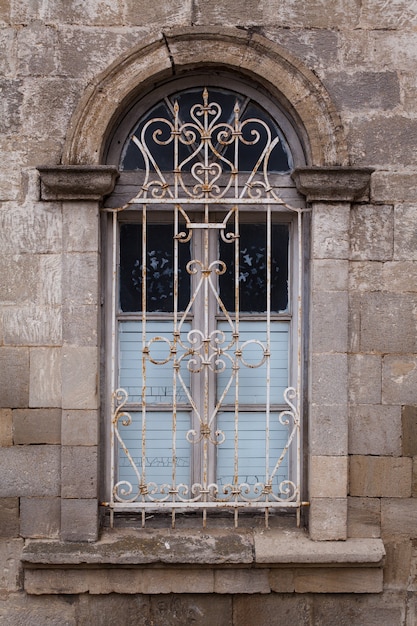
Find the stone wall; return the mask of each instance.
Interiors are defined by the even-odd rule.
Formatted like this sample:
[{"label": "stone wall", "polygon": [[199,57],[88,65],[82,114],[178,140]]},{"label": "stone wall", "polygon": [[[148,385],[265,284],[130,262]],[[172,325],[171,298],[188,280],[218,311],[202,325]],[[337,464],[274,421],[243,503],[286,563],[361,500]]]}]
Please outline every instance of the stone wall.
[{"label": "stone wall", "polygon": [[[417,0],[215,0],[160,1],[122,0],[0,0],[0,501],[0,624],[217,624],[277,624],[369,626],[416,626],[417,510],[417,150]],[[48,195],[41,166],[80,165],[91,167],[101,162],[100,154],[86,163],[84,137],[77,138],[84,105],[133,53],[140,46],[159,59],[161,76],[198,61],[188,58],[184,37],[197,43],[205,31],[213,38],[225,27],[229,31],[217,45],[236,59],[234,68],[252,62],[251,73],[268,79],[273,66],[266,52],[269,45],[281,51],[282,66],[297,67],[301,78],[286,86],[307,128],[310,108],[311,166],[370,168],[370,189],[362,196],[340,198],[313,194],[313,183],[304,183],[304,192],[313,206],[311,312],[309,485],[313,520],[306,529],[307,544],[297,532],[285,559],[281,539],[294,533],[290,528],[272,530],[266,548],[256,533],[238,535],[248,550],[222,556],[187,552],[185,538],[172,562],[157,556],[161,540],[142,554],[143,531],[130,529],[131,548],[108,557],[109,532],[97,533],[103,436],[100,424],[100,264],[99,207],[108,183],[95,171],[96,190],[78,180],[75,198],[63,189]],[[250,54],[239,56],[244,48],[259,51],[257,66]],[[313,127],[322,106],[326,127]],[[319,478],[337,473],[338,481],[322,483]],[[152,81],[143,56],[138,68]],[[319,136],[334,133],[325,148]],[[89,554],[83,552],[83,541],[92,542]],[[308,78],[311,93],[300,93]],[[74,157],[77,140],[80,158]],[[381,538],[386,555],[382,562]]]}]

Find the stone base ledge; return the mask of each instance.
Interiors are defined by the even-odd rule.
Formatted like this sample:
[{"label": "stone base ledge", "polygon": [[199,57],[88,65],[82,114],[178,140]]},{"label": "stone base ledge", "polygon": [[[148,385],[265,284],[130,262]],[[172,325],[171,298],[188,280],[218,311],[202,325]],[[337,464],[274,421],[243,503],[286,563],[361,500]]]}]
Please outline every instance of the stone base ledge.
[{"label": "stone base ledge", "polygon": [[235,531],[213,530],[162,531],[158,530],[135,531],[127,530],[105,531],[99,541],[93,544],[56,541],[29,540],[23,550],[22,559],[25,570],[25,589],[29,594],[94,593],[253,593],[288,592],[377,593],[382,591],[382,568],[385,552],[381,539],[350,539],[346,541],[314,542],[302,531],[262,530],[251,529]]}]

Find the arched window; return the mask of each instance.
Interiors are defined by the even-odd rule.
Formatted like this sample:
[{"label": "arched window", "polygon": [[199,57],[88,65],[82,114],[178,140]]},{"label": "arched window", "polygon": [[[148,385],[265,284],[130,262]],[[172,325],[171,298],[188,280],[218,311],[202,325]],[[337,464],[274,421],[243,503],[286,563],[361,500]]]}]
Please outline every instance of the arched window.
[{"label": "arched window", "polygon": [[264,93],[235,79],[199,76],[165,85],[139,100],[124,117],[108,146],[107,161],[120,167],[120,179],[106,206],[111,218],[111,338],[108,343],[111,438],[110,510],[142,512],[144,523],[146,510],[170,510],[173,520],[180,511],[201,510],[204,522],[210,509],[234,510],[236,525],[240,509],[263,510],[267,519],[271,510],[301,509],[301,449],[303,240],[302,225],[303,204],[289,176],[295,165],[303,165],[303,150],[289,118]]}]

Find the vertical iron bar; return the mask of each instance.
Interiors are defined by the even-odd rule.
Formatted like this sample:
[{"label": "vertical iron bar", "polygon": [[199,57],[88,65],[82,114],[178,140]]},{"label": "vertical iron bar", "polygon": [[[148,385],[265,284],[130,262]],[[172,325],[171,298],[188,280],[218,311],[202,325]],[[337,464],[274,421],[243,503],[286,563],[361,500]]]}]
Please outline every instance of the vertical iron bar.
[{"label": "vertical iron bar", "polygon": [[116,293],[117,285],[117,211],[112,211],[112,261],[111,308],[111,314],[112,318],[111,327],[111,371],[110,375],[111,381],[111,389],[112,393],[111,398],[112,415],[111,426],[111,447],[110,454],[111,458],[110,469],[111,474],[110,481],[110,501],[111,505],[110,512],[110,525],[113,529],[114,519],[114,496],[115,474],[116,470],[115,463],[115,438],[114,431],[115,401],[114,394],[117,388],[116,377],[116,302],[117,295]]}]

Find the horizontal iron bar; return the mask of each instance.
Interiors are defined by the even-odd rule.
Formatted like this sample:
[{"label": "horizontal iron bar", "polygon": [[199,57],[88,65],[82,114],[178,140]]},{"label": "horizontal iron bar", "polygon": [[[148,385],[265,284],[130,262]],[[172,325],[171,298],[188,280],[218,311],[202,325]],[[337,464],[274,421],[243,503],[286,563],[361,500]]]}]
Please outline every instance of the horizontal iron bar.
[{"label": "horizontal iron bar", "polygon": [[224,503],[208,502],[201,502],[189,504],[181,502],[154,502],[136,503],[102,502],[101,505],[111,508],[129,511],[133,509],[139,511],[143,509],[159,509],[163,508],[168,509],[185,509],[189,510],[223,508],[221,509],[233,508],[253,508],[257,509],[276,508],[298,508],[302,506],[308,506],[311,504],[305,501],[297,502],[281,502],[269,502],[265,503],[259,502],[228,502]]}]

